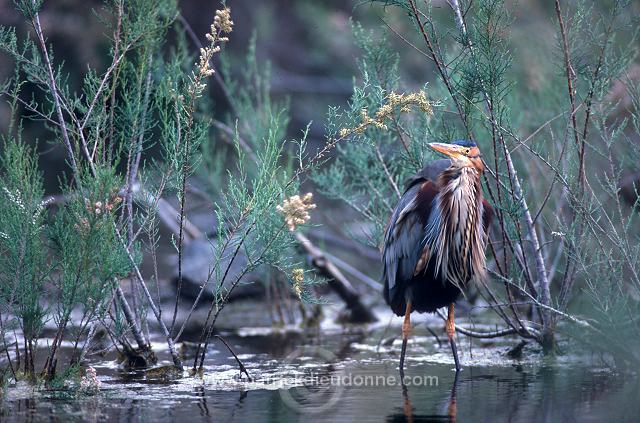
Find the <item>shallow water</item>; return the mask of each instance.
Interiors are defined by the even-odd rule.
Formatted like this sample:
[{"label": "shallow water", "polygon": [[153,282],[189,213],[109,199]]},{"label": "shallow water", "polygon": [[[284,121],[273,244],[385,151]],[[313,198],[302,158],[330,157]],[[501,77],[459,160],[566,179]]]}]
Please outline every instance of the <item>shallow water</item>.
[{"label": "shallow water", "polygon": [[[161,421],[304,421],[308,419],[320,422],[349,421],[563,421],[637,421],[640,409],[639,384],[635,376],[617,374],[603,367],[595,357],[561,356],[551,360],[542,357],[534,347],[527,347],[520,359],[507,358],[506,351],[518,342],[512,339],[480,343],[461,338],[459,344],[464,370],[456,377],[447,344],[440,345],[419,325],[409,346],[404,387],[401,382],[397,366],[400,342],[384,337],[396,332],[395,326],[388,331],[380,325],[371,329],[353,328],[347,331],[336,327],[311,335],[305,334],[294,328],[276,330],[268,328],[244,329],[223,334],[250,371],[253,380],[240,378],[233,357],[220,345],[213,345],[209,353],[203,378],[187,376],[174,380],[148,376],[143,372],[123,372],[111,361],[96,361],[92,363],[101,382],[101,389],[96,395],[80,395],[65,391],[33,391],[24,387],[7,389],[2,406],[1,421],[111,421],[134,422]],[[187,347],[186,364],[193,360]]]}]

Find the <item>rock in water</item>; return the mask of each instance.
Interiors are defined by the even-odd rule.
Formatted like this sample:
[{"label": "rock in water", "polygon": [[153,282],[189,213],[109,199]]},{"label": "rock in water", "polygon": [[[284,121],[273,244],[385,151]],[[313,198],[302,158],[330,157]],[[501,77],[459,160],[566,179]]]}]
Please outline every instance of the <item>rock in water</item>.
[{"label": "rock in water", "polygon": [[[191,241],[183,247],[182,277],[183,281],[181,291],[181,296],[191,299],[195,299],[200,291],[201,287],[206,284],[200,303],[205,305],[206,301],[214,298],[216,291],[220,289],[220,282],[235,250],[235,246],[228,246],[221,256],[219,267],[215,271],[211,272],[219,258],[217,241],[204,238]],[[234,289],[229,298],[229,302],[241,298],[249,298],[262,297],[265,291],[264,286],[264,275],[257,271],[252,271],[243,276],[240,282]],[[230,288],[247,264],[247,256],[240,250],[234,260],[222,285],[223,289],[220,293]],[[176,253],[174,260],[172,280],[172,286],[177,289],[178,283],[178,257]]]}]

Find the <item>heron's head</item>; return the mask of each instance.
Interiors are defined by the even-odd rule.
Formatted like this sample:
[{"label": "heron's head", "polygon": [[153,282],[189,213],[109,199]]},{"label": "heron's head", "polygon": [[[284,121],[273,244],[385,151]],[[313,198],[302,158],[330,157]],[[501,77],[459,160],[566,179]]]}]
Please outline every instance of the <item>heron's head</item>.
[{"label": "heron's head", "polygon": [[481,174],[484,170],[484,166],[479,149],[475,142],[466,140],[458,140],[451,143],[430,143],[429,146],[434,150],[451,158],[454,165],[461,167],[467,166],[476,168]]}]

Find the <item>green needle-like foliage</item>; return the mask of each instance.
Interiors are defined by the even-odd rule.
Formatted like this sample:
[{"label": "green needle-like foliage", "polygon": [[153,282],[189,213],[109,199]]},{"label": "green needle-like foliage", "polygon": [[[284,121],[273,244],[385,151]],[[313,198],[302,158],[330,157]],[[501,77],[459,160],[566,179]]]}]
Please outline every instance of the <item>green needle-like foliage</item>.
[{"label": "green needle-like foliage", "polygon": [[[403,188],[402,181],[432,158],[425,143],[471,138],[479,144],[487,170],[484,182],[485,196],[496,211],[496,223],[492,229],[488,266],[493,280],[480,290],[511,332],[536,341],[549,353],[556,352],[556,332],[569,333],[598,350],[612,354],[618,364],[637,363],[638,322],[640,258],[637,199],[630,204],[621,196],[637,196],[639,117],[637,79],[633,79],[634,59],[637,55],[637,20],[630,2],[617,0],[604,2],[551,2],[548,9],[555,38],[533,33],[521,18],[521,6],[500,0],[448,0],[445,7],[414,0],[370,1],[384,6],[384,13],[406,16],[415,34],[400,33],[389,25],[410,53],[397,55],[384,40],[355,26],[354,34],[363,54],[349,107],[330,109],[327,130],[329,139],[342,132],[349,140],[337,148],[337,158],[313,177],[324,193],[349,205],[366,233],[355,237],[373,247],[379,246],[386,222]],[[431,102],[433,113],[403,113],[402,108],[384,120],[392,92],[416,92],[403,86],[399,76],[405,64],[398,60],[412,54],[425,61],[427,85],[423,88]]]},{"label": "green needle-like foliage", "polygon": [[9,312],[13,315],[24,334],[25,342],[28,346],[25,350],[25,372],[33,375],[34,368],[33,357],[34,345],[42,330],[47,312],[43,298],[45,294],[45,283],[50,274],[47,256],[47,248],[44,236],[46,211],[43,196],[42,178],[37,166],[36,157],[31,150],[18,140],[11,138],[6,141],[0,164],[0,235],[0,309],[5,317]]},{"label": "green needle-like foliage", "polygon": [[[19,42],[13,28],[0,28],[0,51],[14,61],[17,73],[1,88],[13,111],[12,125],[4,141],[0,211],[5,217],[0,224],[0,312],[0,337],[21,343],[24,337],[25,371],[34,378],[34,346],[46,321],[56,328],[51,343],[47,345],[42,375],[50,381],[77,370],[99,325],[131,363],[154,364],[147,319],[156,319],[176,367],[183,366],[175,346],[192,314],[179,327],[176,318],[179,306],[190,306],[191,311],[202,304],[201,297],[189,304],[182,304],[184,245],[194,236],[188,214],[192,179],[202,176],[213,184],[198,192],[210,192],[209,202],[218,224],[205,229],[218,253],[211,259],[209,276],[202,287],[212,287],[216,298],[208,304],[209,314],[200,339],[200,367],[217,318],[233,290],[255,270],[269,268],[271,273],[292,282],[292,289],[300,298],[310,298],[294,244],[294,228],[310,219],[306,211],[312,207],[310,196],[295,207],[281,210],[277,207],[297,194],[300,177],[322,161],[306,154],[306,132],[299,141],[289,143],[285,138],[288,116],[287,106],[271,100],[268,67],[255,59],[255,40],[251,43],[244,74],[237,76],[224,63],[219,81],[232,108],[225,121],[212,119],[208,85],[216,71],[212,64],[234,29],[229,8],[217,10],[204,44],[193,47],[175,1],[115,0],[105,3],[104,16],[110,44],[110,63],[104,70],[90,69],[81,75],[82,84],[77,94],[70,87],[71,76],[58,66],[40,22],[40,2],[21,1],[16,4],[34,31]],[[24,119],[43,120],[55,143],[63,148],[71,174],[60,176],[62,193],[46,211],[36,154],[18,137]],[[167,307],[161,302],[157,254],[161,222],[174,233],[165,242],[173,244],[178,256],[178,276],[174,303]],[[74,346],[69,367],[58,366],[62,341],[71,340]],[[26,101],[20,91],[26,86],[40,94]],[[171,29],[178,38],[170,49],[166,36]],[[141,263],[147,259],[154,272],[142,274]],[[177,200],[177,211],[169,200]]]}]

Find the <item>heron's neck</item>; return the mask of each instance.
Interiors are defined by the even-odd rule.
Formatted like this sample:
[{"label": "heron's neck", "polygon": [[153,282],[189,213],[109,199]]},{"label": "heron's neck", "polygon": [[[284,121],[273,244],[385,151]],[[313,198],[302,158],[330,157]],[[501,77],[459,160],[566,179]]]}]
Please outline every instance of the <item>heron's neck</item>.
[{"label": "heron's neck", "polygon": [[452,202],[463,202],[470,206],[474,205],[477,201],[481,201],[481,194],[479,172],[474,167],[468,166],[457,167],[453,166],[444,171],[440,177],[439,182],[440,192],[443,198]]},{"label": "heron's neck", "polygon": [[[452,166],[444,171],[439,177],[438,184],[440,189],[437,204],[440,212],[433,215],[439,217],[433,221],[432,229],[435,236],[431,238],[434,246],[438,245],[437,267],[447,279],[460,286],[468,281],[472,276],[474,268],[472,262],[484,259],[483,249],[481,240],[483,236],[481,221],[482,194],[478,170],[472,167],[460,167]],[[484,263],[476,262],[477,268],[484,268]]]}]

